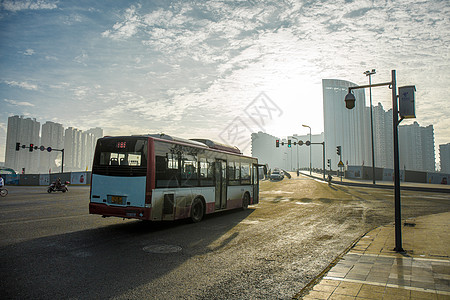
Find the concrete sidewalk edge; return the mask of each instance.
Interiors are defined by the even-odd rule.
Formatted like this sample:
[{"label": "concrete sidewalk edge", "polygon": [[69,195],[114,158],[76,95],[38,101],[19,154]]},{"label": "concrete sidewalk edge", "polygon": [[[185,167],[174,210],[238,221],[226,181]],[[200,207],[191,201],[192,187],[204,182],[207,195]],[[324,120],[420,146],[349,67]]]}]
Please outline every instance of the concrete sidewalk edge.
[{"label": "concrete sidewalk edge", "polygon": [[316,276],[296,294],[292,297],[292,300],[296,300],[301,299],[305,295],[324,277],[326,273],[330,271],[344,256],[346,254],[353,248],[357,245],[360,240],[368,233],[378,227],[374,227],[363,234],[356,239],[343,251],[337,256],[333,259],[333,261]]}]

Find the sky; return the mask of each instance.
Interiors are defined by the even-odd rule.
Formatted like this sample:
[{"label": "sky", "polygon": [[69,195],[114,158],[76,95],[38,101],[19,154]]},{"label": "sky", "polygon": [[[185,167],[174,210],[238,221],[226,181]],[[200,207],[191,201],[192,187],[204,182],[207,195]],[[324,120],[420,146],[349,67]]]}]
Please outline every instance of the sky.
[{"label": "sky", "polygon": [[[150,133],[163,133],[188,138],[208,138],[236,145],[249,154],[250,132],[262,131],[279,137],[310,132],[301,124],[310,125],[313,135],[323,132],[322,79],[328,78],[348,80],[360,85],[369,83],[363,71],[376,69],[371,82],[390,82],[391,70],[397,70],[397,85],[416,85],[416,119],[401,122],[406,125],[416,121],[422,126],[434,125],[436,156],[440,157],[438,145],[450,143],[450,87],[450,2],[446,0],[410,1],[323,0],[173,1],[146,1],[26,0],[20,1],[0,0],[0,161],[4,160],[7,118],[13,115],[35,118],[42,124],[51,121],[85,130],[94,127],[102,127],[105,135],[124,135]],[[380,101],[386,110],[392,107],[391,91],[386,86],[372,89],[374,106]]]}]

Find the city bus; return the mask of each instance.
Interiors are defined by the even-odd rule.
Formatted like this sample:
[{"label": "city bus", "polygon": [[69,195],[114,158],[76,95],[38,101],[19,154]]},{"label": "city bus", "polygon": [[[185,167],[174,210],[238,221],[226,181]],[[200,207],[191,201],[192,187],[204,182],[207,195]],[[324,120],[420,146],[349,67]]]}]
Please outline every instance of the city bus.
[{"label": "city bus", "polygon": [[200,222],[206,214],[240,208],[244,209],[259,202],[258,159],[243,155],[238,148],[205,139],[184,139],[162,134],[149,135],[105,137],[98,140],[95,149],[92,172],[89,213],[101,215],[105,217],[116,217],[154,221],[165,221],[183,219],[189,219],[193,222]]}]

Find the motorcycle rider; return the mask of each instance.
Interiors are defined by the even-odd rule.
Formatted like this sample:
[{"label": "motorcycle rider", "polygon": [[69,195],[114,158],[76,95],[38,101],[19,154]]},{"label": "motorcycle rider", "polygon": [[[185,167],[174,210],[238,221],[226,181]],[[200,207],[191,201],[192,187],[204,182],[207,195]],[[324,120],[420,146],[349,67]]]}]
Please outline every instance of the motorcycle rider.
[{"label": "motorcycle rider", "polygon": [[60,189],[61,187],[61,180],[59,177],[56,181],[55,185],[56,189]]}]

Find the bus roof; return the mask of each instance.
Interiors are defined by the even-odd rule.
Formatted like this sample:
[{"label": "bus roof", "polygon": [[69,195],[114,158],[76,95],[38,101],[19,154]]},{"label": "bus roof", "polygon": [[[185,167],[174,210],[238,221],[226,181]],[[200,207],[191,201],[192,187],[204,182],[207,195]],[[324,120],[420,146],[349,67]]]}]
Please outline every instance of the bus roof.
[{"label": "bus roof", "polygon": [[199,147],[203,147],[231,153],[240,155],[244,154],[236,146],[232,146],[228,145],[218,142],[207,139],[187,139],[176,137],[161,133],[162,134],[153,134],[131,135],[134,137],[150,137],[165,140],[179,142]]}]

